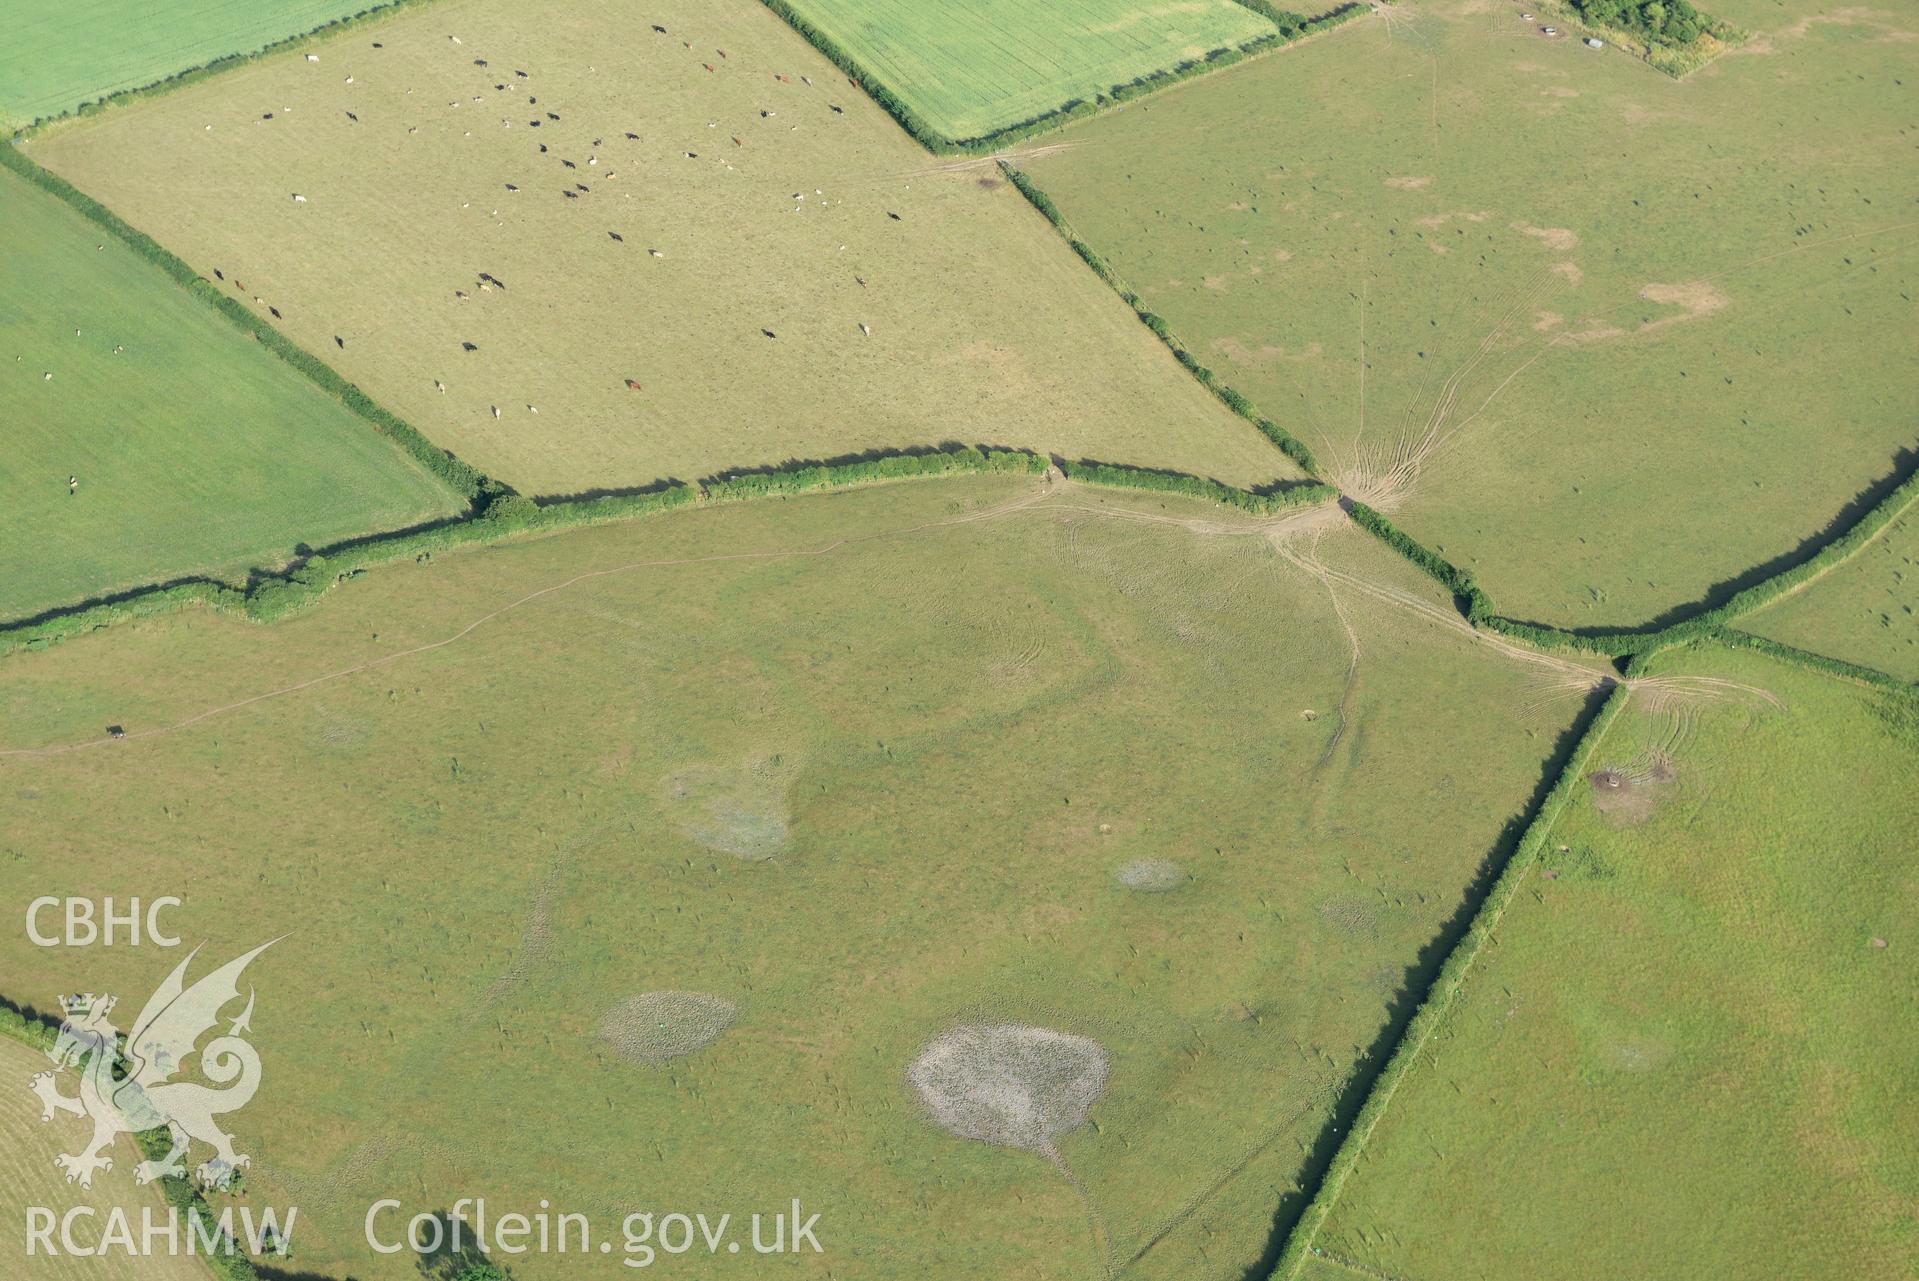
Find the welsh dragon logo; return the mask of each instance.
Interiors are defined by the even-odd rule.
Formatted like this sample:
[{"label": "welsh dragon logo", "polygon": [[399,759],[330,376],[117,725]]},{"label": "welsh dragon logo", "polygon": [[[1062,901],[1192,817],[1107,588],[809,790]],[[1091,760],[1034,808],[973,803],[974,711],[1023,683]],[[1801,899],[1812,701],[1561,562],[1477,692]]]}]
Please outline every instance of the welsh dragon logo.
[{"label": "welsh dragon logo", "polygon": [[[32,1076],[29,1086],[43,1103],[42,1123],[61,1111],[93,1121],[91,1141],[78,1153],[54,1158],[67,1180],[89,1189],[94,1172],[113,1168],[108,1151],[117,1135],[166,1127],[172,1147],[161,1159],[142,1161],[135,1169],[136,1182],[143,1184],[168,1175],[183,1177],[191,1139],[212,1146],[214,1154],[194,1171],[206,1186],[224,1189],[249,1161],[215,1121],[216,1115],[235,1111],[251,1100],[260,1082],[260,1058],[242,1033],[249,1031],[255,996],[249,986],[245,1007],[225,1031],[198,1050],[200,1074],[226,1088],[216,1089],[191,1080],[172,1081],[205,1033],[217,1026],[221,1010],[239,997],[239,979],[248,964],[276,940],[271,940],[186,986],[185,975],[199,948],[188,955],[149,998],[123,1043],[110,1017],[117,999],[89,994],[61,997],[64,1020],[55,1044],[47,1053],[58,1067]],[[80,1074],[77,1096],[60,1094],[55,1073],[71,1066]]]}]

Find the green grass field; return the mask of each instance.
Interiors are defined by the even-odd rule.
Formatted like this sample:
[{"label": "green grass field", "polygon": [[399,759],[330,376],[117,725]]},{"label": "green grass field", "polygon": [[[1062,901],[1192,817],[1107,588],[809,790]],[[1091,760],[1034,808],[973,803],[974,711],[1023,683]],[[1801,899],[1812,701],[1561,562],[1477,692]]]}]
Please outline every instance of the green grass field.
[{"label": "green grass field", "polygon": [[317,546],[454,512],[459,500],[368,425],[94,225],[9,171],[0,170],[0,219],[7,227],[7,252],[0,255],[0,486],[10,536],[0,540],[0,619],[15,618],[125,588],[197,573],[244,578],[246,569],[283,563],[301,541]]},{"label": "green grass field", "polygon": [[[1581,705],[1580,678],[1465,637],[1400,561],[1325,508],[1258,525],[1215,508],[1002,477],[904,483],[830,496],[704,509],[396,565],[343,585],[318,608],[266,630],[195,612],[142,622],[0,663],[0,782],[11,812],[0,850],[0,894],[182,894],[176,929],[222,957],[291,930],[252,970],[263,1090],[234,1127],[258,1159],[247,1177],[253,1203],[300,1206],[299,1266],[369,1279],[414,1275],[359,1244],[366,1205],[389,1193],[421,1211],[484,1192],[497,1210],[542,1198],[605,1220],[639,1208],[750,1212],[799,1196],[821,1213],[826,1254],[793,1261],[793,1275],[1099,1277],[1106,1257],[1130,1277],[1235,1278],[1256,1261],[1356,1054],[1374,1043],[1483,863],[1507,838]],[[1094,1038],[1111,1057],[1106,1089],[1059,1150],[1084,1194],[1040,1155],[951,1137],[923,1116],[904,1074],[927,1040],[953,1025],[1003,1020]],[[733,1027],[695,1057],[636,1064],[600,1036],[603,1019],[647,992],[707,992],[735,1007]],[[63,985],[143,995],[159,977],[152,948],[52,953],[0,936],[9,996],[45,1002]],[[621,1268],[527,1256],[516,1276],[622,1275]],[[684,1275],[728,1275],[725,1263],[684,1256]],[[299,692],[215,710],[299,682]]]},{"label": "green grass field", "polygon": [[[212,1271],[199,1259],[166,1255],[136,1259],[117,1251],[100,1258],[45,1254],[37,1240],[35,1254],[28,1256],[28,1223],[22,1207],[39,1207],[53,1212],[57,1220],[84,1206],[94,1213],[74,1219],[73,1236],[77,1242],[88,1246],[102,1238],[112,1209],[121,1208],[137,1233],[145,1209],[164,1222],[165,1204],[157,1187],[137,1187],[132,1172],[140,1157],[130,1138],[119,1139],[113,1169],[95,1174],[91,1188],[83,1190],[66,1182],[54,1163],[56,1155],[79,1153],[90,1131],[86,1123],[64,1114],[43,1125],[38,1101],[26,1091],[29,1079],[53,1066],[43,1053],[0,1035],[0,1081],[6,1082],[6,1106],[0,1106],[0,1196],[10,1211],[0,1218],[0,1247],[18,1275],[30,1275],[37,1281],[210,1281]],[[74,1095],[73,1077],[69,1073],[61,1093]],[[61,1249],[57,1229],[53,1238],[55,1249]]]},{"label": "green grass field", "polygon": [[[1911,782],[1919,768],[1919,702],[1752,655],[1709,649],[1660,658],[1654,677],[1712,677],[1766,692],[1778,706],[1733,689],[1710,701],[1643,689],[1601,742],[1594,776],[1553,833],[1447,1018],[1396,1093],[1316,1244],[1374,1277],[1523,1279],[1574,1276],[1770,1281],[1783,1276],[1895,1281],[1919,1267],[1919,1163],[1907,1138],[1919,1122],[1919,918],[1911,842],[1919,817]],[[1313,1281],[1354,1274],[1321,1261]]]},{"label": "green grass field", "polygon": [[1442,1],[1386,8],[1327,37],[1072,126],[1057,137],[1069,148],[1021,163],[1077,231],[1219,376],[1312,446],[1338,482],[1477,575],[1505,614],[1570,627],[1633,627],[1692,603],[1723,598],[1755,569],[1794,555],[1915,441],[1908,390],[1919,376],[1919,347],[1893,338],[1914,329],[1918,190],[1903,111],[1916,75],[1912,10],[1821,11],[1808,1],[1731,7],[1721,16],[1760,33],[1753,41],[1677,83],[1623,53],[1546,39],[1512,7]]},{"label": "green grass field", "polygon": [[947,441],[1024,446],[1257,483],[1298,474],[1260,435],[1201,390],[986,162],[935,163],[785,24],[753,0],[660,3],[634,33],[627,6],[588,0],[534,13],[501,0],[452,0],[317,44],[318,65],[292,53],[41,137],[30,152],[192,263],[280,309],[284,331],[444,447],[529,494],[551,495],[699,477],[724,469]]},{"label": "green grass field", "polygon": [[1919,682],[1919,547],[1919,525],[1910,513],[1896,520],[1844,564],[1738,623],[1741,629],[1806,650],[1875,668],[1905,680]]},{"label": "green grass field", "polygon": [[885,86],[949,139],[975,139],[1047,114],[1072,100],[1083,99],[1222,48],[1235,47],[1274,33],[1273,24],[1233,0],[1066,0],[1040,5],[1004,0],[959,5],[927,5],[908,0],[797,0],[793,8],[865,68],[874,83]]},{"label": "green grass field", "polygon": [[63,5],[54,0],[19,0],[6,14],[7,39],[0,46],[0,129],[16,128],[117,91],[145,85],[227,55],[244,54],[372,6],[377,0],[94,0],[82,6]]}]

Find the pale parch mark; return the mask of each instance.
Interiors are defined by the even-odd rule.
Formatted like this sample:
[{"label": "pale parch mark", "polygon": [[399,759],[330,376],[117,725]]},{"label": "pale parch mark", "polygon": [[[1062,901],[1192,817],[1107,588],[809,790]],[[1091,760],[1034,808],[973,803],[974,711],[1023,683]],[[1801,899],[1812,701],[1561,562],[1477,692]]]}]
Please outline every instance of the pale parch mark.
[{"label": "pale parch mark", "polygon": [[1191,875],[1184,866],[1173,860],[1158,858],[1134,860],[1122,866],[1115,873],[1115,879],[1121,886],[1137,892],[1152,893],[1164,893],[1182,888],[1192,881]]},{"label": "pale parch mark", "polygon": [[964,1139],[1035,1153],[1052,1163],[1080,1198],[1106,1275],[1114,1273],[1110,1238],[1092,1195],[1059,1153],[1057,1141],[1084,1125],[1091,1108],[1103,1093],[1110,1069],[1108,1051],[1091,1038],[1047,1028],[1013,1024],[968,1024],[951,1028],[927,1043],[905,1074],[930,1119],[951,1134]]},{"label": "pale parch mark", "polygon": [[732,1002],[708,993],[685,991],[654,991],[639,994],[613,1007],[602,1017],[598,1036],[624,1059],[649,1066],[696,1054],[718,1039],[738,1020],[739,1010]]}]

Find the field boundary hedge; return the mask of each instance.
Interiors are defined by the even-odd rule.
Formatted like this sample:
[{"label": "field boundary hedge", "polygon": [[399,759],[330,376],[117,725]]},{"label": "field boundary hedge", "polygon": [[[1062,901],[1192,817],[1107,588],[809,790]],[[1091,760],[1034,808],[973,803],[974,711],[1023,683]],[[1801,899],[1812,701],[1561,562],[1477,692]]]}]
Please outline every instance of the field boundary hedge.
[{"label": "field boundary hedge", "polygon": [[1335,497],[1332,487],[1306,482],[1259,491],[1242,490],[1200,477],[1091,461],[1054,460],[1030,450],[952,446],[721,474],[692,485],[675,481],[644,490],[541,502],[516,494],[495,497],[480,514],[322,549],[277,574],[258,574],[244,587],[201,577],[136,589],[0,624],[0,658],[18,651],[41,651],[75,636],[197,605],[266,624],[310,606],[334,586],[373,567],[409,557],[426,561],[435,552],[581,526],[622,521],[684,507],[716,505],[847,489],[902,480],[973,474],[1043,474],[1053,465],[1078,482],[1094,486],[1176,493],[1215,502],[1249,514],[1262,515]]},{"label": "field boundary hedge", "polygon": [[[57,1040],[58,1030],[45,1015],[30,1017],[26,1011],[34,1007],[19,1005],[0,995],[0,1034],[36,1050],[49,1051]],[[185,1218],[205,1224],[205,1239],[219,1239],[217,1221],[201,1190],[191,1180],[170,1174],[159,1180],[163,1198]],[[233,1251],[200,1256],[216,1275],[228,1281],[257,1281],[260,1274],[241,1244],[235,1241]],[[166,1129],[160,1128],[133,1135],[145,1159],[158,1160],[166,1155],[171,1146]],[[183,1223],[182,1229],[191,1233],[192,1229]]]},{"label": "field boundary hedge", "polygon": [[1532,868],[1608,728],[1626,704],[1630,687],[1616,684],[1571,753],[1565,767],[1506,862],[1463,935],[1448,954],[1388,1060],[1375,1079],[1359,1111],[1329,1163],[1311,1199],[1292,1228],[1269,1275],[1272,1281],[1294,1281],[1308,1254],[1316,1252],[1312,1242],[1338,1198],[1396,1090],[1454,1004],[1480,952],[1485,948],[1526,873]]},{"label": "field boundary hedge", "polygon": [[1317,460],[1308,446],[1281,426],[1260,415],[1251,401],[1232,387],[1218,380],[1173,333],[1165,320],[1147,308],[1140,297],[1124,285],[1102,258],[1074,232],[1055,203],[1024,173],[1002,158],[997,164],[1010,182],[1050,224],[1086,264],[1132,308],[1139,320],[1163,342],[1182,366],[1224,405],[1252,425],[1315,480],[1320,476]]},{"label": "field boundary hedge", "polygon": [[1851,524],[1802,561],[1745,588],[1719,604],[1657,629],[1579,632],[1524,622],[1498,614],[1492,601],[1468,571],[1459,568],[1406,533],[1382,513],[1354,499],[1342,501],[1352,518],[1446,588],[1462,602],[1465,615],[1474,626],[1527,641],[1546,649],[1581,649],[1618,658],[1649,653],[1678,644],[1721,636],[1730,622],[1760,609],[1821,576],[1853,556],[1885,528],[1919,502],[1919,473],[1917,469]]},{"label": "field boundary hedge", "polygon": [[327,365],[296,344],[146,234],[131,226],[103,205],[28,157],[16,145],[0,146],[0,164],[61,201],[115,237],[170,278],[356,414],[469,504],[478,508],[503,488],[449,452],[433,444],[424,434],[377,403]]},{"label": "field boundary hedge", "polygon": [[[1226,45],[1142,75],[1087,98],[1071,98],[1038,115],[974,138],[950,138],[921,117],[902,97],[785,0],[762,0],[763,4],[835,66],[925,148],[937,154],[989,154],[1004,147],[1098,113],[1111,106],[1229,66],[1335,27],[1369,10],[1363,0],[1350,0],[1312,19],[1278,10],[1260,0],[1237,0],[1243,6],[1274,22],[1275,30],[1236,45]],[[1289,27],[1274,16],[1280,13],[1297,24]]]},{"label": "field boundary hedge", "polygon": [[428,0],[382,0],[364,9],[336,18],[304,31],[276,39],[251,52],[233,52],[172,73],[145,84],[112,91],[49,116],[42,116],[14,131],[14,138],[25,138],[63,122],[89,117],[112,108],[150,97],[164,95],[263,58],[283,53],[392,16],[397,10],[432,2]]},{"label": "field boundary hedge", "polygon": [[1795,647],[1744,631],[1728,627],[1719,629],[1712,639],[1730,648],[1749,649],[1780,661],[1806,668],[1826,675],[1910,694],[1919,686],[1919,681],[1907,681],[1878,669],[1853,663]]},{"label": "field boundary hedge", "polygon": [[1339,491],[1323,482],[1310,481],[1257,490],[1246,490],[1183,473],[1083,460],[1075,462],[1060,460],[1057,465],[1068,479],[1103,487],[1176,493],[1217,503],[1253,515],[1268,515],[1294,507],[1331,502]]}]

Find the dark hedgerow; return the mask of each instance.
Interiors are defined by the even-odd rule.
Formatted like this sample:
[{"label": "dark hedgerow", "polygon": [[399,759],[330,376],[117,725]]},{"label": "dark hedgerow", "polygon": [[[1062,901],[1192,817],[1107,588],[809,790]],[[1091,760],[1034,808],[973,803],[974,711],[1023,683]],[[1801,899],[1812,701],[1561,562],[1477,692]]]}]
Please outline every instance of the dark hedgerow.
[{"label": "dark hedgerow", "polygon": [[352,14],[333,19],[314,28],[273,41],[250,53],[231,53],[214,58],[203,64],[174,72],[146,84],[118,90],[52,115],[39,117],[19,132],[20,136],[30,135],[62,120],[91,116],[113,107],[168,93],[259,60],[337,35],[343,31],[387,18],[397,9],[426,0],[386,0]]},{"label": "dark hedgerow", "polygon": [[845,74],[921,145],[936,153],[989,154],[1041,132],[1053,130],[1117,104],[1165,88],[1200,74],[1227,67],[1301,37],[1330,28],[1368,11],[1365,3],[1346,3],[1312,20],[1286,11],[1273,10],[1258,0],[1240,2],[1276,23],[1277,30],[1234,46],[1224,46],[1112,87],[1090,99],[1074,98],[1034,117],[975,138],[949,139],[916,113],[898,93],[875,80],[853,56],[795,10],[788,0],[761,1]]},{"label": "dark hedgerow", "polygon": [[[231,1242],[232,1247],[201,1255],[213,1273],[225,1281],[257,1281],[260,1274],[242,1245],[221,1233],[212,1210],[198,1186],[184,1177],[169,1174],[158,1181],[164,1198],[181,1215],[181,1233],[192,1231],[188,1221],[198,1222],[201,1240]],[[0,995],[0,1034],[41,1052],[51,1050],[58,1036],[58,1026],[46,1017],[35,1018]],[[163,1127],[136,1133],[133,1138],[147,1160],[160,1160],[172,1147],[168,1131]]]},{"label": "dark hedgerow", "polygon": [[1500,615],[1468,571],[1461,570],[1404,532],[1380,512],[1353,499],[1345,503],[1354,521],[1379,537],[1460,599],[1472,625],[1530,642],[1542,648],[1576,648],[1618,657],[1641,654],[1702,639],[1719,637],[1729,622],[1756,610],[1838,564],[1919,501],[1919,472],[1915,472],[1860,518],[1806,560],[1745,589],[1719,605],[1658,630],[1580,633],[1518,621]]},{"label": "dark hedgerow", "polygon": [[[829,463],[806,463],[714,477],[693,485],[675,481],[641,492],[540,502],[515,494],[500,494],[479,514],[422,529],[365,540],[312,555],[282,573],[262,576],[244,588],[206,579],[142,589],[34,619],[0,625],[0,657],[20,650],[43,650],[64,640],[128,621],[197,605],[269,623],[311,605],[338,583],[374,566],[409,557],[428,560],[434,552],[591,524],[625,520],[687,506],[771,498],[906,479],[971,474],[1042,474],[1050,467],[1046,457],[1027,450],[949,447]],[[1199,477],[1092,462],[1061,462],[1061,471],[1084,484],[1185,493],[1253,514],[1266,514],[1303,503],[1330,500],[1336,492],[1325,485],[1297,485],[1266,493],[1241,490]]]},{"label": "dark hedgerow", "polygon": [[1218,503],[1255,515],[1268,515],[1291,507],[1328,502],[1338,495],[1332,486],[1317,482],[1294,485],[1266,492],[1247,491],[1191,475],[1088,461],[1060,463],[1063,473],[1071,479],[1095,485],[1181,494]]},{"label": "dark hedgerow", "polygon": [[430,472],[473,505],[481,505],[500,489],[480,472],[434,444],[418,430],[372,400],[358,388],[203,277],[161,245],[70,184],[34,162],[13,145],[0,145],[0,164],[54,196],[114,236],[267,349],[337,399],[382,434],[389,437]]},{"label": "dark hedgerow", "polygon": [[1311,477],[1320,475],[1315,456],[1305,443],[1270,420],[1258,414],[1250,399],[1218,381],[1210,370],[1198,362],[1172,332],[1164,318],[1146,308],[1138,295],[1125,288],[1104,261],[1074,233],[1053,201],[1029,177],[1003,159],[998,164],[1007,179],[1059,233],[1079,257],[1132,308],[1143,324],[1163,341],[1183,367],[1236,414],[1252,423],[1273,445],[1287,455]]}]

